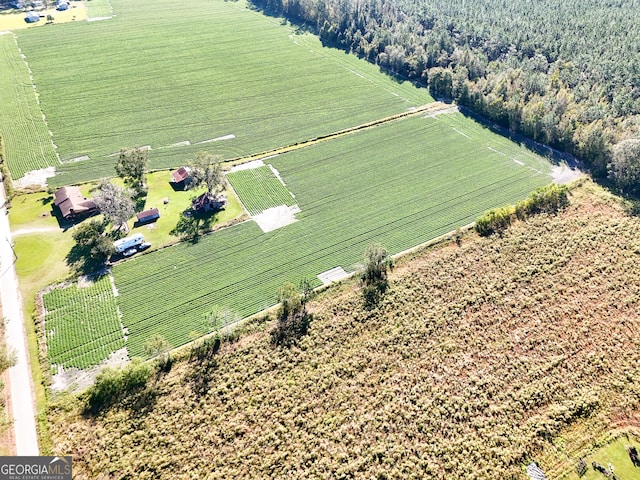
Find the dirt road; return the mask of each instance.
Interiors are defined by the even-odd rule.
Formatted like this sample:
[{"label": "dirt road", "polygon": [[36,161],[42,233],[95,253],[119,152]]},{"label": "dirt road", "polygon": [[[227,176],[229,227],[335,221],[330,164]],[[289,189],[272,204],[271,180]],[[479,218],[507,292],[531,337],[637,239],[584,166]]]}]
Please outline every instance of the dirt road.
[{"label": "dirt road", "polygon": [[5,334],[7,346],[16,352],[17,362],[15,366],[9,369],[11,405],[11,417],[13,421],[16,454],[20,456],[34,456],[39,454],[39,449],[36,431],[36,414],[35,401],[28,352],[22,307],[15,268],[15,258],[5,202],[4,184],[0,181],[0,249],[0,299],[6,327]]}]

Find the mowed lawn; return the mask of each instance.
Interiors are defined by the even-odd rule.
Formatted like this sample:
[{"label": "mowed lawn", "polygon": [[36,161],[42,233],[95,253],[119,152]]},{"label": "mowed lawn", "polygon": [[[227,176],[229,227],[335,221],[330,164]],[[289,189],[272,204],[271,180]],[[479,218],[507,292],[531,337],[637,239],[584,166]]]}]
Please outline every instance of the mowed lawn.
[{"label": "mowed lawn", "polygon": [[[63,164],[57,166],[60,175],[49,183],[66,184],[113,175],[114,152],[124,147],[151,145],[151,168],[181,165],[203,150],[233,158],[280,147],[400,112],[432,101],[427,91],[385,76],[377,67],[340,51],[323,47],[315,35],[297,32],[279,19],[268,17],[249,9],[244,1],[198,0],[182,3],[166,0],[113,0],[114,17],[105,21],[83,22],[17,32],[17,42],[31,69],[42,109]],[[14,157],[10,148],[7,153],[10,166]],[[19,59],[17,46],[12,54]],[[23,167],[14,176],[24,173]]]},{"label": "mowed lawn", "polygon": [[118,265],[113,270],[123,322],[129,333],[127,344],[130,355],[142,355],[144,342],[154,333],[161,333],[174,347],[190,341],[189,332],[205,333],[210,329],[205,320],[206,315],[215,305],[227,307],[240,316],[248,316],[274,304],[276,289],[285,282],[306,278],[319,285],[318,274],[338,266],[352,272],[359,266],[367,243],[378,242],[395,254],[471,222],[485,210],[521,199],[537,187],[550,183],[551,166],[546,160],[494,133],[460,114],[450,114],[431,118],[413,117],[340,138],[268,160],[279,172],[301,208],[297,222],[265,234],[251,221],[205,236],[196,244],[184,243]]}]

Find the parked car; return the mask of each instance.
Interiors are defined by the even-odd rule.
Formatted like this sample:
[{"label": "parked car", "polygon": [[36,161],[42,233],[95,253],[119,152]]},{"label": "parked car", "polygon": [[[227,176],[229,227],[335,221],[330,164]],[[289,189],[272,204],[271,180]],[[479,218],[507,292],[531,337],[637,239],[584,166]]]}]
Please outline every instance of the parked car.
[{"label": "parked car", "polygon": [[149,242],[145,242],[137,246],[138,251],[143,251],[149,248],[152,244]]},{"label": "parked car", "polygon": [[139,251],[135,248],[130,248],[121,253],[125,257],[129,257],[133,255]]}]

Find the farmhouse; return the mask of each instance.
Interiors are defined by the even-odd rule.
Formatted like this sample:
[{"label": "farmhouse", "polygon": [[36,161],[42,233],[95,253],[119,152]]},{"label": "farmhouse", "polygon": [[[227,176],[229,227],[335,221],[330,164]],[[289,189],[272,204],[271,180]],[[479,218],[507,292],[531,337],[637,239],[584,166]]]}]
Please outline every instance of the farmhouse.
[{"label": "farmhouse", "polygon": [[184,188],[190,183],[191,179],[191,169],[188,167],[180,167],[179,169],[174,171],[171,173],[172,179],[172,183],[177,186]]},{"label": "farmhouse", "polygon": [[68,186],[60,188],[56,191],[55,196],[54,205],[59,209],[61,214],[64,219],[72,219],[80,215],[89,215],[97,212],[97,207],[93,200],[84,197],[77,186]]},{"label": "farmhouse", "polygon": [[152,208],[139,213],[136,216],[138,224],[142,224],[155,221],[160,218],[160,214],[157,208]]},{"label": "farmhouse", "polygon": [[227,198],[223,195],[216,196],[206,192],[196,198],[192,202],[192,207],[196,212],[201,213],[207,213],[225,209],[227,202]]}]

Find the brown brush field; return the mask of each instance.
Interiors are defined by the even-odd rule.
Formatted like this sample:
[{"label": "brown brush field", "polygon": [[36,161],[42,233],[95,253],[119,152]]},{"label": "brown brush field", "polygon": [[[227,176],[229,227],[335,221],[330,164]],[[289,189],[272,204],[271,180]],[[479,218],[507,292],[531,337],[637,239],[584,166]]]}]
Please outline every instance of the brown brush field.
[{"label": "brown brush field", "polygon": [[391,288],[375,310],[365,310],[356,282],[331,288],[310,304],[315,316],[308,335],[290,349],[270,346],[268,326],[258,324],[238,341],[224,344],[218,354],[203,365],[183,360],[141,393],[94,418],[80,415],[81,400],[66,396],[50,409],[49,419],[55,454],[73,454],[76,478],[226,478],[382,478],[495,479],[526,478],[523,465],[535,459],[552,479],[571,471],[578,456],[593,443],[620,429],[633,429],[640,406],[640,261],[640,218],[629,216],[619,200],[586,181],[571,193],[571,206],[557,217],[539,216],[515,225],[500,238],[464,237],[461,247],[449,243],[400,261],[391,278]]}]

